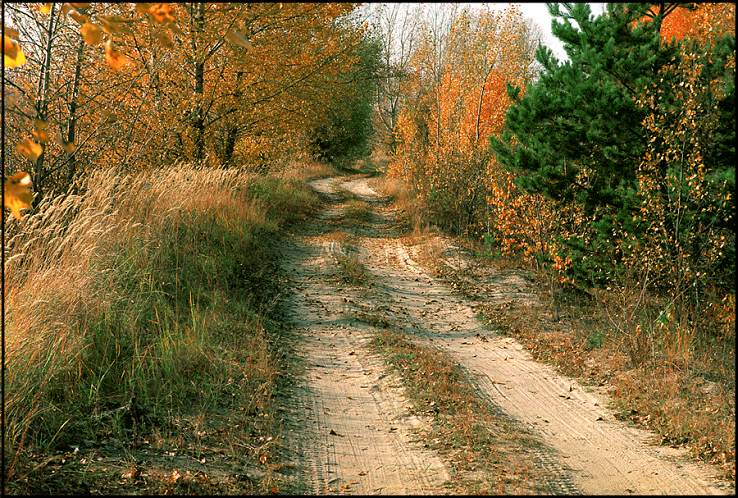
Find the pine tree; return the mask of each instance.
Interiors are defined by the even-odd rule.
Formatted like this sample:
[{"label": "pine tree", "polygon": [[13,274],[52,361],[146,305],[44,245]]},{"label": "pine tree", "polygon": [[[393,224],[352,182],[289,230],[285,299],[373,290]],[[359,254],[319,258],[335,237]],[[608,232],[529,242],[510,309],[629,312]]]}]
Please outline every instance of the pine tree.
[{"label": "pine tree", "polygon": [[633,23],[643,17],[647,4],[609,4],[608,14],[593,18],[588,4],[564,4],[563,9],[555,4],[549,4],[550,14],[563,20],[552,22],[553,33],[563,42],[570,61],[560,63],[547,47],[539,47],[537,59],[543,68],[539,80],[527,90],[525,97],[519,98],[517,89],[509,89],[516,103],[507,114],[506,129],[501,140],[492,138],[493,147],[502,164],[525,173],[520,178],[521,186],[532,192],[539,192],[556,199],[578,201],[584,205],[589,215],[604,207],[622,208],[625,198],[625,191],[633,185],[635,171],[643,152],[645,134],[641,125],[645,111],[636,107],[634,100],[652,82],[661,66],[674,56],[674,46],[661,44],[656,23],[642,23],[633,30]]},{"label": "pine tree", "polygon": [[569,60],[560,63],[547,47],[539,47],[536,58],[542,67],[539,79],[527,89],[523,98],[517,88],[507,88],[515,102],[506,115],[506,126],[501,138],[491,138],[491,145],[501,165],[518,173],[517,183],[525,190],[565,202],[576,202],[584,208],[584,214],[593,220],[594,237],[587,241],[573,239],[566,242],[572,259],[579,263],[578,273],[594,281],[606,281],[615,255],[611,230],[616,222],[627,225],[637,184],[636,173],[646,146],[646,134],[642,122],[649,109],[636,106],[636,100],[656,80],[660,68],[677,56],[676,45],[662,43],[659,33],[660,22],[676,7],[671,5],[654,13],[648,4],[609,4],[604,15],[594,17],[588,4],[548,4],[553,17],[552,32],[562,41]]}]

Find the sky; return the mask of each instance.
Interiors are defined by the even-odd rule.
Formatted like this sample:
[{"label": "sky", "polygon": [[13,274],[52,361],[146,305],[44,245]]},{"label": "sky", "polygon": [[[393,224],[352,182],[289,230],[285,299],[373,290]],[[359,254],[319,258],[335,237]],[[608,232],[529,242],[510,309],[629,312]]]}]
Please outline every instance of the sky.
[{"label": "sky", "polygon": [[[560,60],[568,60],[562,42],[555,37],[551,31],[551,24],[552,18],[549,13],[545,3],[514,3],[525,16],[533,20],[539,27],[543,36],[541,41],[551,49],[556,57]],[[503,9],[512,3],[492,2],[487,4],[479,3],[460,3],[460,7],[468,5],[471,8],[482,8],[486,5],[495,8]],[[593,16],[597,16],[604,12],[605,3],[589,3]]]},{"label": "sky", "polygon": [[[516,4],[525,16],[531,18],[539,27],[543,35],[542,43],[548,46],[559,60],[568,59],[564,51],[562,43],[551,33],[551,22],[552,18],[549,13],[545,3],[523,3],[521,4]],[[589,3],[593,16],[598,16],[604,11],[605,3]],[[507,3],[494,3],[502,8],[511,4]]]},{"label": "sky", "polygon": [[[549,13],[545,3],[515,3],[524,15],[532,20],[540,29],[542,36],[541,42],[549,47],[557,58],[562,61],[568,59],[564,50],[563,45],[551,32],[551,24],[552,18]],[[492,2],[485,3],[458,3],[459,7],[463,8],[468,6],[471,9],[483,9],[488,7],[492,9],[504,9],[512,3]],[[410,9],[422,5],[423,10],[428,9],[428,10],[440,7],[442,3],[424,3],[420,4],[400,3],[401,9]],[[606,3],[589,3],[593,15],[596,16],[604,12]]]}]

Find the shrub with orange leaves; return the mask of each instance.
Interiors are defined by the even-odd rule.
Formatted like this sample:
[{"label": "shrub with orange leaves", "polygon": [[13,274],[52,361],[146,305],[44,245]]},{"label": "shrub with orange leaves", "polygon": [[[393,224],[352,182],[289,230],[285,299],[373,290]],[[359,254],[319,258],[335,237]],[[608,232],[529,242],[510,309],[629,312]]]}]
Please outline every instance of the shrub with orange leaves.
[{"label": "shrub with orange leaves", "polygon": [[445,35],[440,36],[431,28],[421,39],[411,59],[412,73],[404,88],[406,94],[414,96],[407,99],[398,116],[394,132],[397,151],[389,169],[390,174],[402,177],[413,189],[435,223],[456,232],[477,236],[488,229],[487,185],[489,181],[487,163],[489,159],[488,140],[491,135],[500,133],[504,125],[505,113],[511,102],[507,90],[507,83],[522,87],[532,78],[534,34],[518,9],[513,7],[500,11],[477,11],[463,10],[452,20]]},{"label": "shrub with orange leaves", "polygon": [[[735,37],[735,19],[736,5],[732,3],[696,3],[693,9],[677,8],[663,19],[660,32],[662,38],[667,41],[675,40],[679,41],[686,37],[703,42],[715,35],[731,34]],[[655,5],[654,9],[658,12],[659,7]]]}]

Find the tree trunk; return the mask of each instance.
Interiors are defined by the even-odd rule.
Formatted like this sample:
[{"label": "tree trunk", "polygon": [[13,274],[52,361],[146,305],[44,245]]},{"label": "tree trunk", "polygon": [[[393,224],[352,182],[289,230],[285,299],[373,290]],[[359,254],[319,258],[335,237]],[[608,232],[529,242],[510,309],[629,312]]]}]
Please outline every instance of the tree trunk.
[{"label": "tree trunk", "polygon": [[195,107],[192,118],[194,131],[194,158],[197,163],[201,163],[204,158],[204,144],[205,120],[203,104],[204,90],[204,73],[205,59],[204,54],[198,54],[198,34],[201,39],[205,26],[205,3],[196,3],[192,5],[192,18],[194,23],[194,27],[191,40],[194,64],[194,90],[196,101]]},{"label": "tree trunk", "polygon": [[[75,65],[75,72],[72,90],[68,105],[69,113],[66,125],[66,132],[65,143],[72,144],[75,142],[76,124],[77,119],[76,114],[78,93],[79,91],[79,84],[85,44],[84,39],[80,37],[77,53],[77,57]],[[67,179],[70,185],[74,181],[74,177],[76,173],[77,162],[76,151],[69,152],[65,151],[67,167]]]},{"label": "tree trunk", "polygon": [[[236,142],[238,135],[238,125],[234,123],[229,126],[227,132],[224,144],[223,155],[222,162],[224,166],[230,166],[232,161]],[[236,105],[238,105],[238,99],[243,95],[240,88],[243,78],[243,71],[238,71],[236,75],[236,89],[234,93],[234,99],[236,99]]]},{"label": "tree trunk", "polygon": [[[41,69],[37,93],[36,110],[36,119],[40,121],[46,122],[48,113],[48,91],[50,74],[51,56],[55,11],[55,4],[52,2],[47,29],[47,37],[44,62]],[[34,188],[38,195],[34,199],[34,206],[38,205],[43,196],[43,167],[45,156],[45,146],[34,165],[34,174],[33,182]]]},{"label": "tree trunk", "polygon": [[487,81],[492,69],[492,65],[490,64],[484,78],[481,86],[476,115],[475,141],[475,146],[478,145],[480,134],[481,114],[483,102],[483,98],[485,93],[485,89]]}]

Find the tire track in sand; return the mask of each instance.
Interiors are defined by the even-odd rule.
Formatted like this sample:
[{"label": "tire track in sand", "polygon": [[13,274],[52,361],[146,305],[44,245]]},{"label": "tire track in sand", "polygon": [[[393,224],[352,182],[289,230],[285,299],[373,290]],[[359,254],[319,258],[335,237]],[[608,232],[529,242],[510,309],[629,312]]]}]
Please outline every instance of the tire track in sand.
[{"label": "tire track in sand", "polygon": [[[441,281],[433,277],[414,261],[411,248],[405,246],[398,238],[378,237],[363,239],[363,248],[368,252],[365,263],[380,284],[376,286],[380,300],[374,307],[385,310],[395,322],[408,324],[406,331],[449,352],[469,371],[475,375],[479,388],[507,413],[523,422],[553,448],[572,471],[574,484],[586,494],[734,494],[732,485],[717,478],[717,472],[709,466],[688,458],[685,451],[655,446],[653,433],[631,427],[615,419],[606,397],[587,390],[575,380],[562,376],[546,365],[539,363],[513,338],[494,336],[479,323],[470,304],[456,295]],[[377,195],[366,184],[367,178],[344,183],[345,188],[368,201],[377,201]],[[384,212],[384,218],[389,224],[393,217],[391,212]]]},{"label": "tire track in sand", "polygon": [[[306,370],[305,381],[291,410],[293,419],[300,426],[293,442],[310,492],[317,494],[442,494],[450,492],[444,485],[449,477],[448,471],[435,453],[424,448],[416,439],[415,430],[426,422],[410,414],[397,378],[385,372],[382,359],[372,354],[367,345],[373,331],[368,327],[344,319],[352,301],[346,296],[355,296],[357,291],[330,285],[331,268],[336,265],[332,252],[341,250],[340,245],[317,236],[303,236],[287,251],[285,267],[295,290],[290,309],[291,316],[300,333],[302,354]],[[328,230],[331,220],[340,215],[340,209],[332,208],[320,214],[315,225],[305,231],[319,234]],[[314,188],[336,201],[333,178],[313,182]]]}]

